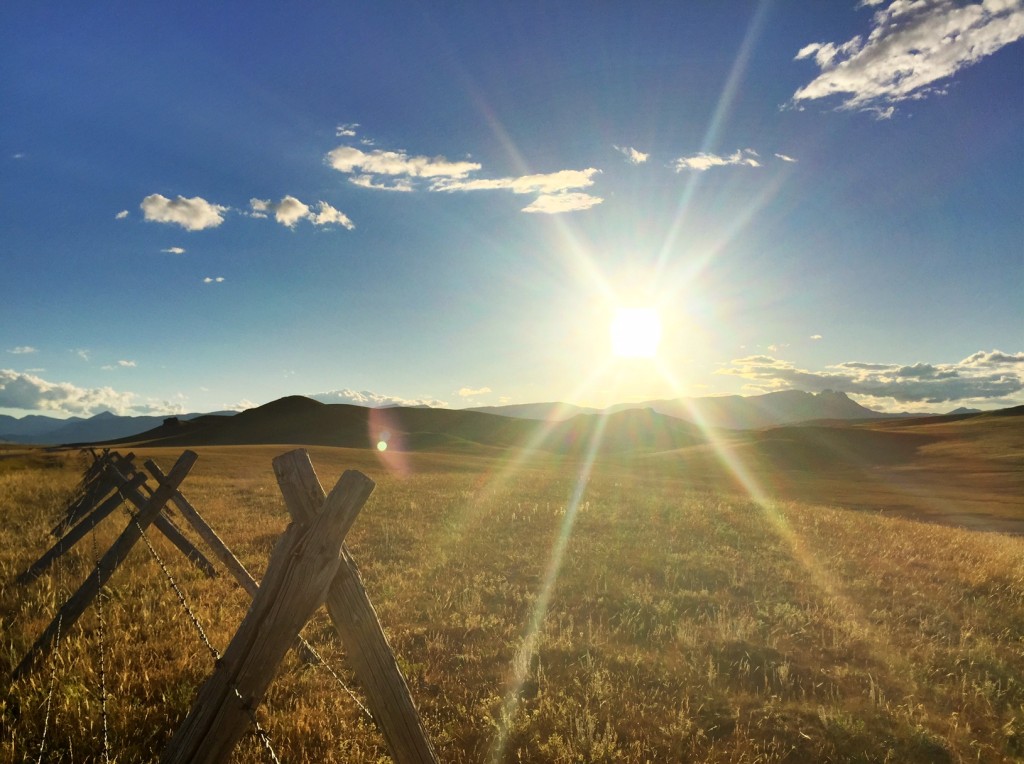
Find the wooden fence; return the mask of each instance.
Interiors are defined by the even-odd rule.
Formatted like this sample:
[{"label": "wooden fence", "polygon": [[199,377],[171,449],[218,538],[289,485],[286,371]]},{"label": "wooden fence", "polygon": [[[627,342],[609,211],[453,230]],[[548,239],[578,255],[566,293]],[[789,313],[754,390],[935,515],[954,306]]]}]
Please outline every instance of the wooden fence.
[{"label": "wooden fence", "polygon": [[188,560],[207,575],[217,575],[217,567],[185,535],[169,516],[168,505],[173,505],[229,573],[252,598],[252,604],[212,674],[200,688],[192,708],[160,756],[162,762],[225,762],[250,724],[287,650],[295,644],[307,660],[318,660],[317,654],[298,634],[320,605],[325,605],[365,695],[368,707],[396,762],[437,762],[437,757],[344,538],[374,487],[373,481],[358,471],[345,471],[328,496],[322,488],[306,451],[299,449],[273,459],[273,468],[292,521],[273,549],[266,574],[259,585],[179,489],[198,458],[194,452],[185,451],[166,475],[153,461],[144,462],[147,473],[135,468],[135,455],[107,451],[97,454],[84,476],[79,493],[52,532],[58,541],[17,578],[24,585],[34,580],[124,502],[135,508],[127,525],[76,592],[70,596],[12,673],[16,679],[35,669],[90,604],[150,525],[161,531]]}]

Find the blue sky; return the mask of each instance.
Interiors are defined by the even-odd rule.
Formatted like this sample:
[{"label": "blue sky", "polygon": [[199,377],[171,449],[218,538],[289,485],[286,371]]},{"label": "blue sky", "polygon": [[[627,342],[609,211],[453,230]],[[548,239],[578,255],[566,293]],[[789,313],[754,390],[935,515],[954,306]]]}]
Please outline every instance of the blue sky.
[{"label": "blue sky", "polygon": [[[191,3],[4,4],[0,23],[0,413],[70,415],[204,411],[260,404],[284,395],[332,393],[327,399],[365,403],[426,402],[454,407],[559,400],[598,406],[620,401],[796,389],[840,389],[875,409],[922,411],[1024,404],[1024,4],[1005,0],[868,2],[576,3]],[[607,329],[619,307],[652,308],[661,319],[661,342],[655,358],[614,358]]]}]

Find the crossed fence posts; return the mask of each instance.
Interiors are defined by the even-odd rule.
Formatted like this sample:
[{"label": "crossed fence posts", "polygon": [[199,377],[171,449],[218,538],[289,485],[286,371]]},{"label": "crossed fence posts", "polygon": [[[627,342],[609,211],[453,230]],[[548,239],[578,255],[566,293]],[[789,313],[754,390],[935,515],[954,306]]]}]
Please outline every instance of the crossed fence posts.
[{"label": "crossed fence posts", "polygon": [[150,525],[157,527],[191,562],[208,575],[216,575],[216,568],[181,532],[166,513],[171,502],[253,600],[231,643],[198,693],[195,703],[161,755],[162,762],[224,762],[246,731],[288,648],[296,643],[308,661],[319,658],[298,632],[323,603],[346,649],[351,666],[366,695],[368,706],[396,762],[438,762],[409,690],[344,540],[375,483],[359,471],[346,471],[329,495],[325,494],[305,450],[299,449],[273,459],[274,471],[292,521],[275,546],[264,579],[259,585],[178,489],[198,458],[193,451],[184,451],[167,475],[151,460],[144,465],[158,485],[150,488],[147,475],[134,467],[134,456],[105,451],[97,456],[83,478],[80,494],[53,530],[58,542],[17,578],[23,584],[35,579],[125,500],[138,508],[125,528],[97,564],[96,569],[71,596],[12,673],[15,679],[31,671],[58,643],[61,636],[80,617]]}]

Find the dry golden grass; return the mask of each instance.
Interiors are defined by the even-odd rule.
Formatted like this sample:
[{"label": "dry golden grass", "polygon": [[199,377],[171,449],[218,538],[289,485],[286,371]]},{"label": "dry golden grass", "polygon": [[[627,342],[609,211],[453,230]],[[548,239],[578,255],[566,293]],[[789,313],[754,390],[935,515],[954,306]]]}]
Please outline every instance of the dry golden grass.
[{"label": "dry golden grass", "polygon": [[[387,473],[371,451],[310,449],[322,483],[329,488],[345,468],[363,469],[379,483],[348,541],[443,762],[1014,761],[1024,757],[1024,538],[977,532],[792,501],[761,504],[724,490],[695,490],[673,470],[598,463],[574,514],[571,502],[580,465],[538,460],[513,468],[503,459],[412,455],[404,479]],[[178,724],[213,664],[158,568],[141,543],[104,591],[109,745],[120,762],[152,760]],[[0,627],[5,671],[10,671],[94,563],[89,539],[28,588],[12,580],[48,547],[47,531],[59,517],[86,463],[75,454],[0,460],[0,497],[9,539],[0,549]],[[0,706],[0,760],[38,760],[51,677],[55,682],[44,761],[89,761],[102,755],[96,612],[89,611],[40,670],[11,685]],[[324,668],[304,667],[290,654],[258,714],[284,762],[374,762],[388,759],[379,733]],[[199,448],[200,460],[182,490],[258,579],[287,518],[269,462],[286,447]],[[225,576],[207,580],[154,532],[150,534],[216,645],[223,650],[245,612],[247,597]],[[355,685],[326,617],[320,615],[304,631],[347,683]],[[565,549],[534,649],[520,652],[561,536]],[[103,551],[127,521],[116,513],[96,533]],[[258,743],[249,737],[236,753],[238,762],[262,761]],[[177,452],[146,452],[168,469]]]}]

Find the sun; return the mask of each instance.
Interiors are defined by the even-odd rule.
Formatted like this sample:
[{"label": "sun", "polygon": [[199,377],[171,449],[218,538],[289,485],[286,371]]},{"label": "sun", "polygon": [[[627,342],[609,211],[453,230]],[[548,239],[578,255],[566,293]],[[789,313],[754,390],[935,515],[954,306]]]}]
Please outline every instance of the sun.
[{"label": "sun", "polygon": [[609,328],[612,352],[617,358],[653,358],[657,353],[662,333],[662,324],[657,311],[652,308],[618,308],[615,312]]}]

